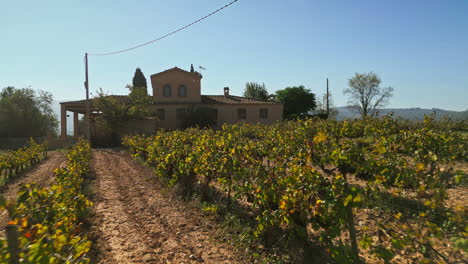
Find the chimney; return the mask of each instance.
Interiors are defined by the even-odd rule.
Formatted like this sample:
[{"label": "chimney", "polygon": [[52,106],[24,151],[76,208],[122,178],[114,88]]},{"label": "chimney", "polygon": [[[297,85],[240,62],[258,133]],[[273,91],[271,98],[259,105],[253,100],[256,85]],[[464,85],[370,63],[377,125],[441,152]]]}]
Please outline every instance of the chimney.
[{"label": "chimney", "polygon": [[224,96],[227,97],[229,96],[229,87],[224,87]]}]

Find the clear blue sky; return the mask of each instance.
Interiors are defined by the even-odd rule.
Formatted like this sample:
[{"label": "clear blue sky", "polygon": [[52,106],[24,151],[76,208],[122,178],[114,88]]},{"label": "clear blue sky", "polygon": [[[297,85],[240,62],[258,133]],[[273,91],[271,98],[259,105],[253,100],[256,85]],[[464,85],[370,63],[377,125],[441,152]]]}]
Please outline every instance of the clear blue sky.
[{"label": "clear blue sky", "polygon": [[[342,92],[355,72],[376,72],[383,80],[383,86],[395,87],[395,94],[388,107],[435,107],[453,110],[468,110],[468,0],[413,0],[409,1],[341,0],[240,0],[229,8],[188,29],[157,43],[125,53],[106,57],[90,57],[90,88],[93,93],[101,88],[112,94],[126,94],[125,84],[130,84],[136,67],[140,67],[148,80],[150,75],[175,66],[189,70],[191,63],[205,67],[202,89],[202,94],[222,94],[223,86],[230,86],[232,94],[241,95],[246,81],[264,82],[270,92],[294,85],[304,85],[318,95],[325,93],[325,79],[329,77],[335,104],[339,106],[346,105],[347,99]],[[84,99],[84,74],[83,57],[85,52],[93,53],[108,52],[125,48],[147,41],[176,29],[226,4],[231,0],[189,0],[125,1],[121,0],[75,1],[52,0],[44,1],[14,1],[0,0],[1,19],[0,28],[0,86],[30,87],[51,92],[57,101]]]}]

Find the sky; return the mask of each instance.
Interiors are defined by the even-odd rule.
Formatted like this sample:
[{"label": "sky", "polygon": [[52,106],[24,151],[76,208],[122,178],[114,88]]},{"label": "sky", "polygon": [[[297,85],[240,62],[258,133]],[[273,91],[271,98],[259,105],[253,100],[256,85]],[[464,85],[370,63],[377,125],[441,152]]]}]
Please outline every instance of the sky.
[{"label": "sky", "polygon": [[[89,84],[93,96],[101,88],[109,94],[128,94],[127,84],[131,84],[136,67],[140,67],[149,81],[150,75],[176,66],[189,71],[191,65],[203,67],[202,94],[214,95],[223,93],[223,87],[230,87],[232,94],[241,96],[246,82],[259,82],[265,84],[270,93],[289,86],[303,85],[320,97],[326,90],[326,78],[330,79],[330,88],[335,106],[345,106],[348,100],[342,91],[348,87],[348,81],[355,73],[374,72],[380,76],[383,87],[394,87],[394,95],[387,106],[394,108],[439,108],[459,111],[468,109],[468,0],[396,0],[390,1],[360,0],[239,0],[231,6],[199,23],[161,41],[124,53],[108,56],[89,56]],[[190,23],[227,4],[232,0],[159,0],[149,1],[99,0],[65,1],[61,0],[27,1],[0,0],[1,19],[0,28],[0,88],[11,86],[19,88],[29,87],[50,92],[57,101],[84,99],[84,54],[113,52],[152,40]]]}]

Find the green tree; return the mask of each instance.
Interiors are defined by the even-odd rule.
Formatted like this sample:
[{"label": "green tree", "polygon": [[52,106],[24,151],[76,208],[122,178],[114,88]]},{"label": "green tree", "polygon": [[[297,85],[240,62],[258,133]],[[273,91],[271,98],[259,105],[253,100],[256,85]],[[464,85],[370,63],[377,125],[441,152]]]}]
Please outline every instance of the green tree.
[{"label": "green tree", "polygon": [[257,100],[261,100],[265,101],[268,100],[269,96],[268,92],[264,83],[261,84],[253,82],[247,82],[244,91],[243,96],[249,98]]},{"label": "green tree", "polygon": [[136,69],[132,82],[132,86],[135,87],[140,87],[145,88],[146,94],[147,92],[147,82],[145,77],[140,68],[136,68]]},{"label": "green tree", "polygon": [[387,103],[390,97],[392,97],[394,88],[390,87],[380,87],[381,81],[380,77],[376,74],[372,72],[367,73],[356,73],[348,82],[348,88],[344,90],[344,94],[349,96],[349,100],[348,103],[356,109],[357,109],[363,118],[376,116],[378,113],[378,109],[384,107]]},{"label": "green tree", "polygon": [[316,109],[316,100],[315,95],[308,89],[307,89],[302,85],[300,86],[288,87],[282,90],[276,91],[276,100],[284,105],[284,117],[288,119],[292,118],[299,117],[307,116],[309,111]]},{"label": "green tree", "polygon": [[52,109],[53,95],[44,91],[36,91],[30,88],[17,89],[13,87],[5,87],[0,93],[0,137],[37,137],[51,135],[57,135],[58,122]]},{"label": "green tree", "polygon": [[201,128],[214,127],[216,126],[217,110],[213,108],[203,107],[193,107],[188,109],[183,119],[182,124],[182,128],[197,127]]},{"label": "green tree", "polygon": [[128,102],[123,103],[118,101],[116,96],[108,95],[104,93],[102,89],[98,92],[98,96],[94,100],[95,107],[101,112],[98,119],[103,122],[106,127],[110,131],[112,143],[115,144],[119,144],[119,137],[126,122],[133,120],[141,119],[149,115],[149,106],[151,102],[151,97],[146,94],[146,89],[143,87],[138,87],[126,86],[130,90]]}]

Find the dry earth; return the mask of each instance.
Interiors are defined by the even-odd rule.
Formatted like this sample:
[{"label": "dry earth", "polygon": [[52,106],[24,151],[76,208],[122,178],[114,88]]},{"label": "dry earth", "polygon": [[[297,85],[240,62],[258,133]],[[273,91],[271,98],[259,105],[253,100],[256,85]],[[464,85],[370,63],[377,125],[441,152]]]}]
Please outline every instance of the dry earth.
[{"label": "dry earth", "polygon": [[98,263],[244,263],[249,262],[241,259],[232,245],[227,239],[223,241],[215,237],[222,233],[222,228],[213,219],[180,200],[176,198],[171,198],[170,192],[166,192],[156,180],[150,169],[139,164],[123,153],[109,150],[93,150],[92,171],[96,174],[92,183],[94,210],[91,216],[90,236],[94,243],[94,248],[92,254],[93,262]]},{"label": "dry earth", "polygon": [[[66,157],[64,152],[54,151],[48,151],[48,158],[35,166],[29,171],[3,186],[1,192],[7,200],[14,200],[17,196],[18,192],[23,184],[36,183],[42,186],[50,186],[54,179],[53,171],[58,168],[64,167],[66,164]],[[3,232],[8,221],[8,214],[6,210],[2,210],[0,213],[0,228],[1,232]]]}]

